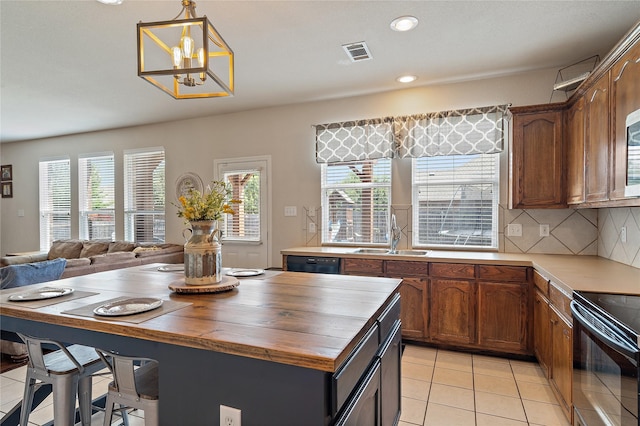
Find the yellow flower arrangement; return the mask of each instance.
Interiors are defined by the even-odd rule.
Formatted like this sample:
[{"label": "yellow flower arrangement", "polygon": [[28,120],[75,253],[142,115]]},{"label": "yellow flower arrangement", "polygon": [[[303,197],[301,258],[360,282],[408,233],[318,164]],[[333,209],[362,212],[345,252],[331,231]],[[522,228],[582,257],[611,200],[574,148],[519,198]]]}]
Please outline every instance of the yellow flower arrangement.
[{"label": "yellow flower arrangement", "polygon": [[236,214],[230,204],[238,204],[242,201],[231,198],[232,192],[231,188],[224,182],[220,181],[212,181],[203,193],[191,187],[186,195],[179,197],[178,216],[184,218],[186,222],[194,221],[215,220],[219,220],[223,214]]}]

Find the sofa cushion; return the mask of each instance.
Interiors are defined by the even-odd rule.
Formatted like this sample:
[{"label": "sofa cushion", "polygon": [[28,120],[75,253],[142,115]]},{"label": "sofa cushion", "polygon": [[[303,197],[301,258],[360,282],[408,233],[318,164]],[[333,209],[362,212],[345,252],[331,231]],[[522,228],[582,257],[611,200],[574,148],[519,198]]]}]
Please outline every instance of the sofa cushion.
[{"label": "sofa cushion", "polygon": [[33,263],[26,263],[18,265],[13,265],[0,268],[0,288],[4,289],[46,282],[59,279],[65,269],[66,259],[61,258],[59,259],[51,260]]},{"label": "sofa cushion", "polygon": [[91,260],[89,258],[83,257],[84,258],[68,259],[67,260],[67,268],[70,268],[82,266],[86,266],[91,264]]},{"label": "sofa cushion", "polygon": [[136,255],[132,252],[116,252],[114,253],[109,253],[97,255],[91,257],[91,264],[98,264],[113,263],[125,261],[135,259]]},{"label": "sofa cushion", "polygon": [[65,259],[79,258],[83,247],[83,240],[57,240],[53,242],[48,254],[48,259],[51,260],[58,258],[67,258]]},{"label": "sofa cushion", "polygon": [[110,242],[90,241],[86,241],[83,243],[83,247],[79,256],[81,258],[88,258],[92,256],[107,253],[108,249],[110,245]]},{"label": "sofa cushion", "polygon": [[108,253],[121,252],[129,252],[133,251],[136,246],[136,244],[131,242],[123,241],[114,241],[109,244]]}]

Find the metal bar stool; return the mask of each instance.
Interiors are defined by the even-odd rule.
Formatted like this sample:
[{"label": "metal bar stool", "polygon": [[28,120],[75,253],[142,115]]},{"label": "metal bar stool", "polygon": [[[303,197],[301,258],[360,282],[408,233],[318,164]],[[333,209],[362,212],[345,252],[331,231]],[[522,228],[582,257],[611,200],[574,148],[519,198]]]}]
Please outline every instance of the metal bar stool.
[{"label": "metal bar stool", "polygon": [[[75,424],[75,405],[77,397],[80,409],[80,418],[83,426],[90,426],[92,410],[91,406],[92,380],[91,375],[104,368],[93,348],[80,345],[72,345],[67,347],[56,341],[37,338],[18,333],[19,337],[25,342],[29,358],[20,418],[20,426],[26,426],[32,407],[35,390],[43,385],[48,384],[52,385],[54,413],[54,425],[61,425],[66,426]],[[52,345],[59,349],[45,355],[42,349],[43,345]]]},{"label": "metal bar stool", "polygon": [[110,425],[115,403],[119,404],[123,419],[125,425],[128,425],[126,408],[135,408],[144,410],[145,426],[155,426],[159,425],[158,403],[159,399],[158,382],[158,361],[147,358],[124,356],[96,348],[97,353],[112,373],[113,381],[109,384],[105,408],[104,426]]}]

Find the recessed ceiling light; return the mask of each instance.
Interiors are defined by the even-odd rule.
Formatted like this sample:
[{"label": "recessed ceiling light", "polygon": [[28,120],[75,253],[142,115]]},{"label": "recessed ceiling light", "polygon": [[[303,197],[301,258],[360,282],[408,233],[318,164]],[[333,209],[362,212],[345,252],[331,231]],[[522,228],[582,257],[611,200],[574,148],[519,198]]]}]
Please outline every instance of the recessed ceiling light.
[{"label": "recessed ceiling light", "polygon": [[392,30],[402,32],[411,30],[417,26],[419,21],[416,17],[412,16],[402,16],[395,19],[391,22],[390,26]]},{"label": "recessed ceiling light", "polygon": [[411,75],[405,75],[397,78],[396,80],[401,83],[409,83],[414,81],[417,80],[417,76]]},{"label": "recessed ceiling light", "polygon": [[97,0],[101,3],[109,5],[118,5],[122,3],[124,1],[122,0]]}]

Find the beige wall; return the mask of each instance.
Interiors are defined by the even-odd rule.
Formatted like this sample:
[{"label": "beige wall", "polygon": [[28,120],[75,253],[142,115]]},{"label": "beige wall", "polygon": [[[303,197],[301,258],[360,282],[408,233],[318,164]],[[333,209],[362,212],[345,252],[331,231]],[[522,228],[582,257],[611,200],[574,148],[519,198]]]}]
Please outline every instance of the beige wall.
[{"label": "beige wall", "polygon": [[[186,171],[198,173],[205,181],[213,178],[213,159],[270,155],[272,159],[272,193],[271,217],[272,225],[270,266],[280,266],[280,249],[314,243],[307,234],[304,208],[318,208],[320,204],[320,166],[315,163],[313,124],[392,115],[400,115],[499,104],[527,105],[548,102],[557,71],[549,69],[515,76],[454,84],[402,90],[372,95],[270,108],[168,123],[31,141],[2,144],[0,154],[1,164],[12,164],[14,175],[14,198],[0,201],[0,253],[37,250],[39,245],[38,228],[38,161],[50,156],[70,155],[72,167],[72,182],[77,180],[77,158],[80,153],[114,151],[116,160],[116,199],[122,201],[122,154],[125,149],[160,146],[165,147],[167,160],[166,175],[168,201],[172,201],[176,179]],[[394,160],[394,182],[392,193],[394,207],[411,203],[410,160]],[[166,235],[168,242],[182,242],[182,221],[175,214],[175,209],[168,203]],[[505,209],[506,202],[507,156],[505,152],[502,164],[502,191],[501,228],[507,225]],[[284,217],[284,206],[298,206],[298,217]],[[116,230],[118,239],[123,237],[123,227],[120,219]],[[502,248],[512,248],[501,234]],[[77,222],[72,224],[77,237]],[[19,216],[18,211],[24,211],[24,216]],[[115,210],[122,210],[121,203]],[[78,194],[72,194],[75,201]]]}]

